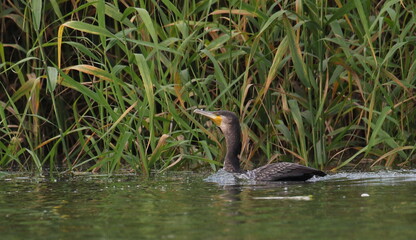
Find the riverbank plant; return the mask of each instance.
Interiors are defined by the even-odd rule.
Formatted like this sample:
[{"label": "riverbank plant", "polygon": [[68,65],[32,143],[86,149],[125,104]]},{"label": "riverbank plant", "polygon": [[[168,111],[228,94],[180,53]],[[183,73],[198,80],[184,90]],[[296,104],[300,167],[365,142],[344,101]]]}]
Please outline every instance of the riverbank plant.
[{"label": "riverbank plant", "polygon": [[372,166],[407,167],[414,163],[416,133],[414,129],[416,119],[414,90],[416,62],[416,4],[412,1],[387,0],[383,1],[179,1],[172,0],[150,1],[49,1],[33,0],[29,1],[2,1],[0,15],[0,123],[0,168],[17,170],[86,171],[112,173],[121,169],[147,174],[152,170],[196,170],[204,166],[220,167],[224,153],[221,136],[215,128],[192,112],[196,107],[210,110],[225,109],[239,113],[243,129],[242,165],[246,168],[279,160],[293,161],[327,170],[336,170],[348,166],[360,169]]}]

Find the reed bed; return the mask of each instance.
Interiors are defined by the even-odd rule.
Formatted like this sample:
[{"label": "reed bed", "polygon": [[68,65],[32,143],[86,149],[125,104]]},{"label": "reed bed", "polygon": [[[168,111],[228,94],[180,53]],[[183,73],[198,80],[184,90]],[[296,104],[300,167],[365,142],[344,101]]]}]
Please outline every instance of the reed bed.
[{"label": "reed bed", "polygon": [[6,0],[1,3],[0,16],[0,170],[65,171],[73,172],[84,171],[111,173],[122,170],[147,174],[151,171],[192,170],[208,167],[215,169],[220,168],[225,151],[219,130],[191,112],[196,108],[211,110],[225,109],[239,113],[243,130],[242,162],[245,168],[276,161],[292,161],[327,170],[336,170],[347,167],[362,169],[370,167],[410,167],[415,160],[416,118],[414,89],[416,78],[416,6],[413,1],[399,0],[373,1],[368,0],[304,1],[221,1],[205,0],[81,1],[18,1]]}]

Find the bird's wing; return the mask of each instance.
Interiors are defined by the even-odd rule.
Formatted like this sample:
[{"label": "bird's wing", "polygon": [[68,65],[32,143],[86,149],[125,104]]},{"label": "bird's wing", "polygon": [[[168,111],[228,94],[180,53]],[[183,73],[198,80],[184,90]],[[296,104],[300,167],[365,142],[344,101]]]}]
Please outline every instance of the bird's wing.
[{"label": "bird's wing", "polygon": [[251,171],[250,175],[253,174],[254,178],[259,181],[304,181],[316,175],[321,176],[325,176],[326,174],[319,170],[301,165],[294,163],[282,162],[266,165]]}]

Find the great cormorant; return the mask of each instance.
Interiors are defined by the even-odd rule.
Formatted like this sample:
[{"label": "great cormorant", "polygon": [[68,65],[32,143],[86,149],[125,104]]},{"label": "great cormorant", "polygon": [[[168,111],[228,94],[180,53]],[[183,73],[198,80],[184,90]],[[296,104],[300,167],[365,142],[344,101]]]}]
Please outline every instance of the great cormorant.
[{"label": "great cormorant", "polygon": [[239,155],[241,150],[241,129],[238,117],[233,112],[221,110],[219,111],[205,111],[197,109],[194,112],[210,118],[222,131],[225,137],[227,152],[224,161],[224,170],[230,173],[244,174],[244,178],[247,178],[259,181],[304,181],[311,178],[315,175],[320,176],[325,176],[326,174],[319,170],[294,163],[286,162],[280,162],[266,165],[250,171],[245,172],[240,169]]}]

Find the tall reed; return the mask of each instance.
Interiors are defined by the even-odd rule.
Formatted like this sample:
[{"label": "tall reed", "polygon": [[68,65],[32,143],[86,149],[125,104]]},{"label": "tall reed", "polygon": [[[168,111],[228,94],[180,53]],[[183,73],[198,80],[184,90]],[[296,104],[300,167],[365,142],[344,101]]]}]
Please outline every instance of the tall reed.
[{"label": "tall reed", "polygon": [[416,78],[415,2],[409,1],[302,1],[153,1],[48,1],[33,0],[26,2],[7,1],[1,4],[0,71],[0,168],[104,172],[109,173],[123,169],[148,174],[151,170],[196,169],[209,164],[214,169],[221,165],[224,154],[219,132],[191,112],[194,108],[227,109],[239,113],[243,128],[243,164],[246,169],[256,164],[281,160],[298,162],[316,167],[336,170],[345,166],[366,167],[380,165],[388,167],[409,166],[413,162],[415,145],[415,115],[413,90]]}]

